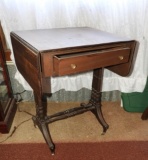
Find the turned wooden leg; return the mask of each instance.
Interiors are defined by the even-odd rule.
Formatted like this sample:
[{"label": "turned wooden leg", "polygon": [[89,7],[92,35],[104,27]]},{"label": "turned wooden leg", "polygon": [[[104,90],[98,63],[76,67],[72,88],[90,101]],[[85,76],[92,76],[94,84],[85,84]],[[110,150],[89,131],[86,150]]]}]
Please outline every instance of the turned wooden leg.
[{"label": "turned wooden leg", "polygon": [[148,106],[143,113],[141,117],[142,120],[147,120],[148,118]]},{"label": "turned wooden leg", "polygon": [[101,91],[102,85],[103,73],[103,69],[101,68],[99,69],[95,69],[93,72],[92,90],[90,102],[89,103],[93,105],[94,107],[95,105],[95,110],[92,110],[92,114],[93,112],[94,114],[102,126],[103,128],[103,133],[101,134],[104,134],[107,130],[109,127],[109,126],[105,121],[102,113],[101,106]]},{"label": "turned wooden leg", "polygon": [[35,126],[36,125],[37,125],[43,135],[44,138],[50,149],[52,154],[54,154],[55,148],[55,146],[51,138],[48,126],[48,123],[46,122],[47,116],[47,99],[46,95],[42,94],[44,95],[40,96],[38,94],[34,93],[35,100],[36,106],[36,116],[33,116],[32,118]]}]

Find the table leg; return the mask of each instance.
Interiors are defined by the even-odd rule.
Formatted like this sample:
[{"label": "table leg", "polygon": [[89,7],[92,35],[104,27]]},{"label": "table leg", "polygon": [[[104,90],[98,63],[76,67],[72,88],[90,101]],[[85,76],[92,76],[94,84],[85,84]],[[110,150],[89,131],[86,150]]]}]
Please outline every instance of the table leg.
[{"label": "table leg", "polygon": [[148,118],[148,106],[143,113],[141,117],[142,120],[147,120]]},{"label": "table leg", "polygon": [[47,117],[47,98],[45,94],[44,96],[44,94],[40,96],[39,94],[34,93],[35,100],[36,106],[36,116],[33,116],[32,118],[35,126],[37,125],[43,135],[44,138],[50,149],[52,154],[54,154],[55,148],[55,146],[53,142],[49,131],[48,124],[46,121]]},{"label": "table leg", "polygon": [[95,69],[93,72],[92,90],[90,101],[89,103],[93,105],[94,107],[95,105],[95,110],[91,110],[94,114],[102,126],[103,128],[103,133],[101,134],[104,134],[107,130],[109,127],[109,126],[105,121],[103,117],[103,116],[101,108],[101,90],[102,86],[103,74],[103,68],[99,68],[101,69]]},{"label": "table leg", "polygon": [[49,123],[51,123],[57,120],[63,119],[80,114],[85,112],[91,110],[96,117],[103,128],[103,134],[106,132],[109,127],[105,120],[104,120],[101,108],[101,91],[103,75],[103,69],[101,68],[99,69],[95,69],[93,72],[92,91],[90,100],[88,104],[86,104],[82,103],[80,107],[73,108],[65,111],[59,112],[53,115],[47,116],[47,98],[45,94],[40,95],[40,93],[35,93],[34,91],[34,95],[36,104],[36,116],[33,116],[33,120],[34,124],[38,126],[44,137],[44,138],[50,149],[52,154],[54,154],[55,148],[55,146],[53,142],[49,131],[48,124]]}]

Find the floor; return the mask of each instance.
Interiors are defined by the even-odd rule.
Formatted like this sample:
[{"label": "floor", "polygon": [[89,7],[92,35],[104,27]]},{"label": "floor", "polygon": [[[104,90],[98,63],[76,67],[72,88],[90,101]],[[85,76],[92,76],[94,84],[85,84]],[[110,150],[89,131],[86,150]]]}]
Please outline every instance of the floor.
[{"label": "floor", "polygon": [[[148,121],[142,121],[141,118],[142,113],[135,113],[127,112],[120,106],[120,102],[102,102],[102,111],[104,115],[105,121],[109,124],[109,128],[105,135],[101,135],[102,131],[102,127],[98,122],[93,114],[89,111],[83,114],[79,115],[66,119],[54,122],[49,125],[51,135],[54,142],[86,142],[109,141],[128,141],[132,140],[139,141],[148,141]],[[38,128],[34,127],[30,114],[35,114],[35,106],[33,102],[23,102],[18,105],[18,109],[16,114],[9,134],[0,134],[0,141],[4,141],[7,137],[8,139],[2,143],[28,143],[44,142],[42,135]],[[79,103],[71,102],[65,103],[48,103],[48,114],[52,114],[58,111],[61,111],[70,108],[74,107],[79,106]],[[16,128],[15,132],[12,134],[15,126]]]}]

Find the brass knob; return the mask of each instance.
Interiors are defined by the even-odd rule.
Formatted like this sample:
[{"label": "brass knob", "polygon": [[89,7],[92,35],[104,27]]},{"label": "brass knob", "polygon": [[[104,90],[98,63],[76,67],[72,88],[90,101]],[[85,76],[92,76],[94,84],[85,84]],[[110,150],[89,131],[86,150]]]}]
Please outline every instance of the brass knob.
[{"label": "brass knob", "polygon": [[75,64],[71,64],[71,68],[74,69],[77,67]]},{"label": "brass knob", "polygon": [[123,56],[119,56],[119,59],[122,60],[125,58]]}]

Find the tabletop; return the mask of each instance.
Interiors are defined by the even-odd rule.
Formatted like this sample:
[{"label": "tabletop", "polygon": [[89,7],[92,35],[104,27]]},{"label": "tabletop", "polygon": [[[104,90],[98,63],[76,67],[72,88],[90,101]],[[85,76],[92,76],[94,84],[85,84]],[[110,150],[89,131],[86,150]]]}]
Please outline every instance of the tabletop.
[{"label": "tabletop", "polygon": [[75,28],[62,28],[46,29],[28,30],[18,31],[14,31],[13,34],[17,35],[19,38],[26,42],[30,45],[37,49],[39,51],[50,50],[68,48],[70,47],[87,46],[102,44],[105,44],[119,42],[131,41],[131,39],[125,38],[120,37],[116,35],[110,33],[87,27],[77,27]]}]

